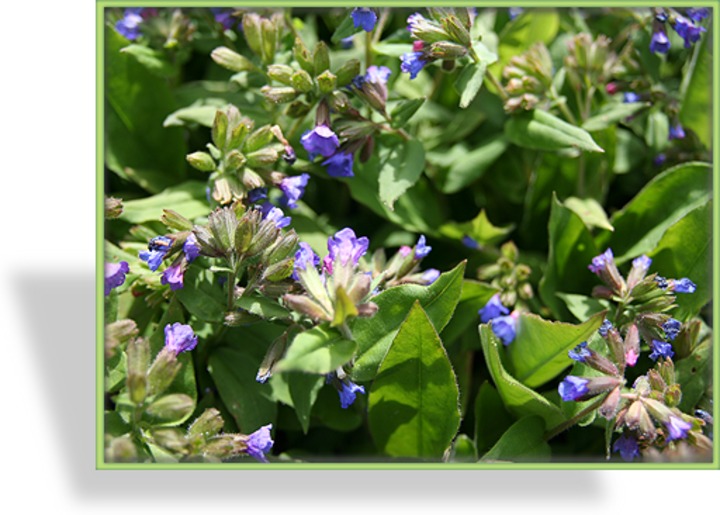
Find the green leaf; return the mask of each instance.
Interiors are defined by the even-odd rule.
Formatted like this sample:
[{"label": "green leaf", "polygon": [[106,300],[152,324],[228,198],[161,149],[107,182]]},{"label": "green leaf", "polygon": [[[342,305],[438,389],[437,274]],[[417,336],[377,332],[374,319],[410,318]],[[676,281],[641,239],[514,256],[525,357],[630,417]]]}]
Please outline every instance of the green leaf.
[{"label": "green leaf", "polygon": [[610,309],[610,303],[603,299],[597,299],[583,295],[556,292],[556,296],[563,300],[569,310],[577,320],[582,322],[594,315],[602,311]]},{"label": "green leaf", "polygon": [[166,117],[163,123],[163,127],[187,126],[191,124],[197,124],[204,127],[211,128],[213,124],[217,111],[223,109],[227,106],[227,102],[223,99],[218,99],[211,98],[207,99],[199,100],[189,106],[181,108],[173,112]]},{"label": "green leaf", "polygon": [[391,149],[381,166],[379,178],[379,193],[381,201],[392,211],[396,199],[402,195],[406,190],[415,184],[422,173],[425,164],[424,149],[422,144],[417,140],[413,139]]},{"label": "green leaf", "polygon": [[645,135],[645,140],[647,145],[656,153],[660,152],[668,146],[669,126],[669,121],[667,116],[664,112],[657,110],[653,110],[648,114]]},{"label": "green leaf", "polygon": [[558,319],[567,319],[569,314],[566,307],[556,295],[558,291],[568,292],[585,293],[589,292],[596,283],[596,277],[588,270],[587,266],[598,253],[592,238],[587,228],[578,215],[558,201],[554,194],[548,227],[549,233],[549,248],[548,263],[539,286],[539,292],[542,299]]},{"label": "green leaf", "polygon": [[429,286],[410,284],[393,287],[373,297],[372,301],[378,305],[378,311],[372,318],[355,318],[350,325],[351,331],[358,346],[358,350],[354,366],[351,373],[354,380],[360,382],[368,381],[374,378],[380,364],[397,334],[400,327],[416,300],[418,300],[438,332],[442,330],[450,320],[461,295],[465,261],[452,270],[443,274]]},{"label": "green leaf", "polygon": [[244,352],[228,347],[219,347],[212,352],[208,360],[208,369],[211,375],[223,402],[234,418],[241,432],[248,434],[262,426],[271,423],[275,420],[277,408],[270,395],[271,389],[255,380],[260,361],[257,357],[248,352]]},{"label": "green leaf", "polygon": [[472,101],[476,97],[482,86],[487,66],[497,60],[497,56],[489,51],[485,46],[478,42],[474,46],[483,48],[484,52],[485,58],[481,58],[480,62],[468,64],[462,71],[454,84],[455,89],[460,95],[460,100],[459,107],[464,109],[468,107]]},{"label": "green leaf", "polygon": [[171,206],[174,211],[191,220],[210,213],[210,208],[205,198],[205,190],[206,184],[198,181],[190,181],[167,188],[161,193],[142,199],[124,201],[123,206],[123,211],[119,218],[130,223],[138,224],[151,221],[159,221],[165,209]]},{"label": "green leaf", "polygon": [[480,461],[544,461],[550,458],[551,450],[544,438],[545,426],[543,419],[538,416],[529,416],[521,419],[511,426],[494,446],[482,457]]},{"label": "green leaf", "polygon": [[215,275],[208,271],[193,266],[188,268],[184,276],[184,287],[176,291],[175,295],[189,312],[201,320],[209,322],[219,322],[223,320],[226,308],[226,296],[218,284]]},{"label": "green leaf", "polygon": [[513,423],[513,419],[504,407],[503,402],[497,391],[489,382],[485,381],[481,386],[478,392],[475,402],[475,442],[478,453],[490,448]]},{"label": "green leaf", "polygon": [[479,144],[478,147],[468,152],[463,152],[457,159],[452,162],[441,186],[442,191],[449,194],[458,192],[469,184],[475,181],[484,175],[485,171],[504,153],[508,145],[507,140],[503,134],[498,134]]},{"label": "green leaf", "polygon": [[587,119],[582,125],[583,129],[590,132],[602,130],[621,121],[634,114],[641,109],[650,105],[649,103],[641,102],[634,102],[630,103],[617,103],[607,104],[602,107],[599,112]]},{"label": "green leaf", "polygon": [[665,277],[678,278],[687,277],[696,284],[697,290],[691,294],[676,293],[676,303],[678,307],[675,313],[676,318],[686,320],[698,314],[701,308],[711,300],[712,296],[713,231],[712,216],[712,200],[692,210],[667,230],[656,247],[649,255],[653,260],[652,268]]},{"label": "green leaf", "polygon": [[508,63],[512,57],[522,54],[537,42],[549,44],[554,40],[560,25],[560,18],[557,12],[551,9],[535,10],[525,12],[506,25],[499,35],[498,54],[498,61],[490,67],[492,73],[496,76],[500,76],[503,69]]},{"label": "green leaf", "polygon": [[500,355],[500,342],[494,334],[488,324],[482,324],[479,328],[481,342],[488,369],[506,408],[517,417],[528,415],[537,415],[543,418],[547,427],[553,427],[563,423],[565,417],[559,407],[549,401],[543,396],[519,382],[505,370]]},{"label": "green leaf", "polygon": [[276,371],[300,371],[318,374],[327,374],[348,362],[354,355],[357,348],[356,343],[343,337],[339,332],[324,325],[322,325],[296,335],[289,347],[284,358],[277,363]]},{"label": "green leaf", "polygon": [[364,30],[360,27],[355,27],[352,17],[349,15],[347,15],[333,33],[331,37],[331,41],[336,44],[340,42],[341,40],[353,35],[359,31]]},{"label": "green leaf", "polygon": [[462,285],[462,289],[459,301],[451,319],[442,331],[441,336],[447,346],[469,330],[474,334],[474,329],[478,321],[478,310],[485,306],[491,297],[498,292],[497,288],[488,284],[469,279],[464,279]]},{"label": "green leaf", "polygon": [[576,197],[568,197],[564,202],[565,206],[573,211],[578,215],[589,230],[595,227],[601,228],[610,231],[614,231],[613,227],[610,223],[604,209],[599,202],[592,198],[581,199]]},{"label": "green leaf", "polygon": [[[679,165],[668,170],[655,177],[622,209],[612,216],[611,223],[615,228],[614,234],[602,234],[598,236],[598,248],[611,247],[619,264],[651,251],[657,244],[667,229],[692,210],[706,203],[711,196],[712,180],[712,166],[706,163],[691,162]],[[662,271],[662,275],[669,276],[669,272]]]},{"label": "green leaf", "polygon": [[439,228],[442,235],[460,240],[465,236],[469,236],[481,245],[493,245],[502,241],[511,233],[514,228],[513,224],[501,227],[495,226],[488,219],[485,211],[483,208],[478,215],[471,221],[462,223],[452,222],[444,224]]},{"label": "green leaf", "polygon": [[529,387],[537,387],[555,377],[572,364],[572,360],[568,356],[568,352],[583,341],[587,341],[597,330],[604,320],[605,311],[595,315],[584,323],[577,325],[549,321],[535,315],[527,313],[521,314],[517,322],[516,338],[507,348],[507,366],[517,380]]},{"label": "green leaf", "polygon": [[539,109],[535,109],[530,111],[510,116],[505,125],[505,134],[510,142],[521,147],[537,150],[550,151],[573,148],[589,152],[605,152],[597,144],[588,132],[568,123],[545,111]]},{"label": "green leaf", "polygon": [[422,97],[423,98],[418,98],[403,100],[397,103],[391,112],[392,127],[396,128],[400,128],[405,126],[411,118],[425,102],[426,98]]},{"label": "green leaf", "polygon": [[409,51],[408,43],[383,43],[381,42],[373,45],[373,51],[378,54],[393,57],[399,57],[405,53]]},{"label": "green leaf", "polygon": [[696,44],[692,59],[689,63],[681,88],[682,104],[680,111],[680,121],[684,126],[693,130],[697,135],[699,140],[708,148],[712,147],[712,98],[713,57],[709,45],[710,38],[702,37],[700,42]]},{"label": "green leaf", "polygon": [[248,296],[243,296],[236,299],[235,305],[245,310],[251,314],[267,319],[285,319],[290,318],[290,314],[288,310],[283,307],[276,302],[260,294],[255,294]]},{"label": "green leaf", "polygon": [[710,339],[703,341],[688,357],[679,360],[675,362],[676,381],[682,386],[682,398],[678,407],[683,411],[687,413],[691,413],[701,398],[708,390],[708,386],[712,380],[712,344]]},{"label": "green leaf", "polygon": [[301,372],[288,372],[282,374],[287,382],[293,404],[295,411],[304,433],[308,432],[310,421],[310,414],[317,398],[318,393],[324,383],[324,377],[320,375],[309,374]]},{"label": "green leaf", "polygon": [[174,75],[175,71],[172,65],[165,58],[163,53],[143,45],[131,44],[119,50],[121,53],[128,54],[134,58],[150,72],[154,75],[164,78],[168,78]]},{"label": "green leaf", "polygon": [[368,420],[370,431],[378,448],[386,454],[398,457],[441,458],[458,430],[460,422],[459,393],[452,367],[438,335],[430,320],[421,307],[420,302],[416,301],[399,330],[381,365],[368,396]]}]

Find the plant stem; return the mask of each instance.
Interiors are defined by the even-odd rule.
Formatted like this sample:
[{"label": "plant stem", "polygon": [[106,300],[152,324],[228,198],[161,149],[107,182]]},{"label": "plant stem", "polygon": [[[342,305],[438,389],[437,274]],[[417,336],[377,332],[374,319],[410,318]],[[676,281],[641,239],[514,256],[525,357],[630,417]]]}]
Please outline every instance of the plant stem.
[{"label": "plant stem", "polygon": [[372,64],[372,45],[373,43],[372,32],[366,32],[365,43],[365,59],[366,71]]},{"label": "plant stem", "polygon": [[575,425],[583,418],[591,412],[601,406],[608,394],[606,394],[587,407],[582,410],[570,419],[555,427],[546,433],[544,439],[548,441],[559,435],[561,433]]},{"label": "plant stem", "polygon": [[485,75],[490,81],[497,90],[503,102],[508,99],[508,95],[504,88],[495,76],[486,68]]}]

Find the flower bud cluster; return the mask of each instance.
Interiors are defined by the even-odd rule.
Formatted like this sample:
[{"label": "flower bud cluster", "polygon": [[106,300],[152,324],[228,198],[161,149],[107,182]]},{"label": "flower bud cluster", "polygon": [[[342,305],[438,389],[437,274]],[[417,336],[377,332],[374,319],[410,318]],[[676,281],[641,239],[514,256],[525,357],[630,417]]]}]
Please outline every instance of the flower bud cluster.
[{"label": "flower bud cluster", "polygon": [[533,298],[534,294],[530,279],[532,271],[530,267],[525,264],[519,262],[519,252],[515,243],[511,241],[501,245],[500,255],[495,263],[482,266],[477,270],[477,277],[482,281],[488,282],[499,291],[500,302],[504,305],[510,307],[517,306],[525,310],[527,301]]},{"label": "flower bud cluster", "polygon": [[599,35],[594,39],[589,33],[579,33],[568,41],[568,54],[564,60],[564,66],[567,73],[567,78],[574,89],[581,90],[591,87],[596,90],[605,87],[609,80],[623,69],[620,59],[610,48],[611,40],[604,35]]},{"label": "flower bud cluster", "polygon": [[525,53],[512,57],[508,64],[503,70],[504,88],[509,97],[505,100],[504,107],[505,111],[510,113],[522,110],[529,110],[546,101],[548,92],[552,84],[552,62],[547,47],[541,42],[536,42]]},{"label": "flower bud cluster", "polygon": [[388,261],[384,249],[379,249],[373,254],[371,272],[377,290],[381,290],[398,285],[412,283],[426,286],[432,284],[440,275],[440,271],[433,268],[420,271],[421,262],[430,252],[432,247],[427,244],[425,235],[420,235],[415,246],[401,246]]}]

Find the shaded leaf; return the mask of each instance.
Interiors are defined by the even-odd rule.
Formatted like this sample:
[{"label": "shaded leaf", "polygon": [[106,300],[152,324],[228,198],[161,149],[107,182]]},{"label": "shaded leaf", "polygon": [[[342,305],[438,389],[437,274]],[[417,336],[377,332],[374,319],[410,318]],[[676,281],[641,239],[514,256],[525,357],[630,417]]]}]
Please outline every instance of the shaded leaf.
[{"label": "shaded leaf", "polygon": [[469,184],[482,177],[486,170],[503,154],[506,149],[508,144],[507,140],[503,134],[499,134],[479,144],[477,148],[467,152],[462,152],[450,165],[441,187],[443,193],[454,193],[459,191]]},{"label": "shaded leaf", "polygon": [[545,427],[543,419],[538,416],[529,416],[521,419],[512,425],[492,448],[482,457],[481,461],[544,461],[550,458],[551,451],[550,447],[544,439]]},{"label": "shaded leaf", "polygon": [[392,211],[396,199],[417,182],[424,168],[425,161],[423,145],[417,139],[412,139],[392,149],[381,164],[379,179],[379,194],[381,201]]},{"label": "shaded leaf", "polygon": [[332,372],[349,361],[353,356],[357,347],[356,343],[343,337],[339,332],[324,325],[320,325],[297,335],[288,348],[285,357],[277,363],[276,370],[281,371],[300,371],[318,374],[326,374]]}]

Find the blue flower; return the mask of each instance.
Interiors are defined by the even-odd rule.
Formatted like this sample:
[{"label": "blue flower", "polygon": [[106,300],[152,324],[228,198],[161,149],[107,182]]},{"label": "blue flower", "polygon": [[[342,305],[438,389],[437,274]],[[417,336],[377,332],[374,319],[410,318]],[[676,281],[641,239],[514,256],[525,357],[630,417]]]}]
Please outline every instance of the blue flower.
[{"label": "blue flower", "polygon": [[363,386],[358,385],[346,378],[346,379],[341,382],[341,387],[338,391],[340,399],[341,408],[346,409],[355,402],[357,392],[365,394],[365,390]]},{"label": "blue flower", "polygon": [[183,283],[185,267],[185,262],[181,259],[177,260],[170,266],[163,271],[161,278],[161,283],[164,285],[169,285],[172,291],[184,288],[183,287]]},{"label": "blue flower", "polygon": [[643,255],[634,259],[632,262],[632,267],[642,271],[646,273],[652,263],[652,259],[646,256],[647,255]]},{"label": "blue flower", "polygon": [[673,341],[677,336],[682,326],[681,322],[673,318],[668,319],[662,326],[662,328],[665,333],[666,337],[669,341]]},{"label": "blue flower", "polygon": [[670,42],[664,29],[661,29],[653,33],[650,45],[650,51],[653,52],[666,54],[670,48]]},{"label": "blue flower", "polygon": [[276,207],[269,202],[265,202],[261,207],[262,212],[264,220],[270,220],[275,224],[276,228],[280,229],[286,227],[290,224],[292,219],[288,216],[284,216],[283,212],[280,208]]},{"label": "blue flower", "polygon": [[175,323],[166,325],[164,330],[165,336],[165,348],[172,352],[176,355],[182,352],[191,351],[196,347],[198,340],[191,326],[177,322]]},{"label": "blue flower", "polygon": [[292,274],[292,278],[299,281],[298,270],[304,271],[309,266],[315,267],[319,264],[320,260],[319,256],[316,255],[308,243],[304,242],[299,242],[299,249],[296,253],[294,259],[294,269]]},{"label": "blue flower", "polygon": [[589,379],[569,375],[559,384],[558,391],[563,401],[576,401],[588,393],[589,391],[587,387]]},{"label": "blue flower", "polygon": [[585,362],[585,359],[591,356],[591,352],[587,348],[587,341],[582,342],[572,350],[568,351],[568,356],[572,359],[579,362]]},{"label": "blue flower", "polygon": [[387,84],[388,79],[392,72],[389,67],[383,66],[379,66],[371,65],[367,70],[364,79],[367,82],[379,85]]},{"label": "blue flower", "polygon": [[190,233],[183,245],[183,251],[188,262],[189,263],[195,260],[200,254],[200,247],[198,243],[197,239],[194,233]]},{"label": "blue flower", "polygon": [[709,14],[709,9],[705,8],[687,8],[686,11],[687,16],[693,20],[693,21],[698,22],[706,18]]},{"label": "blue flower", "polygon": [[353,177],[353,153],[337,152],[324,161],[322,164],[327,167],[328,174],[333,177]]},{"label": "blue flower", "polygon": [[482,323],[486,323],[496,318],[509,314],[509,310],[501,303],[499,294],[494,294],[484,307],[479,310],[478,313],[480,315]]},{"label": "blue flower", "polygon": [[653,160],[653,165],[658,167],[663,165],[666,162],[667,158],[666,154],[662,153],[658,153]]},{"label": "blue flower", "polygon": [[609,247],[604,253],[597,256],[593,258],[591,263],[592,264],[588,265],[589,270],[598,275],[604,270],[612,263],[614,263],[614,256],[612,251]]},{"label": "blue flower", "polygon": [[656,340],[652,340],[651,349],[652,347],[652,353],[648,356],[655,361],[661,357],[667,358],[671,358],[674,354],[671,344],[663,341]]},{"label": "blue flower", "polygon": [[367,32],[371,32],[374,28],[377,21],[377,15],[371,8],[354,8],[351,14],[355,28],[361,28]]},{"label": "blue flower", "polygon": [[110,294],[111,290],[120,286],[124,283],[126,274],[129,272],[129,266],[127,262],[123,261],[117,263],[105,263],[104,268],[105,283],[104,290],[106,296]]},{"label": "blue flower", "polygon": [[410,79],[414,79],[427,63],[423,58],[423,52],[409,52],[401,55],[401,71],[410,74]]},{"label": "blue flower", "polygon": [[508,9],[508,13],[510,20],[514,20],[517,17],[523,13],[524,9],[520,7],[511,7],[509,8]]},{"label": "blue flower", "polygon": [[506,346],[514,341],[516,334],[516,329],[517,319],[512,314],[507,316],[503,316],[492,319],[491,326],[493,332],[502,342]]},{"label": "blue flower", "polygon": [[431,251],[433,247],[426,245],[426,239],[424,235],[420,235],[415,247],[415,259],[422,259],[428,255]]},{"label": "blue flower", "polygon": [[461,240],[462,244],[471,249],[477,249],[481,246],[480,245],[476,240],[471,237],[467,235],[464,235]]},{"label": "blue flower", "polygon": [[690,279],[686,278],[682,278],[678,280],[672,280],[669,284],[670,288],[677,293],[694,293],[696,290],[696,286]]},{"label": "blue flower", "polygon": [[678,139],[683,139],[686,135],[683,128],[681,124],[670,125],[668,140]]},{"label": "blue flower", "polygon": [[349,36],[340,40],[340,45],[342,49],[349,49],[353,47],[353,41],[354,37],[353,36]]},{"label": "blue flower", "polygon": [[421,280],[425,285],[429,285],[433,283],[438,279],[440,275],[440,271],[433,268],[431,268],[424,271],[421,276]]},{"label": "blue flower", "polygon": [[300,142],[308,153],[311,161],[318,155],[325,157],[333,155],[339,146],[339,140],[336,134],[326,125],[320,124],[310,131],[306,131],[301,138]]},{"label": "blue flower", "polygon": [[632,103],[639,102],[642,100],[641,99],[640,95],[634,92],[625,92],[623,98],[624,103]]},{"label": "blue flower", "polygon": [[231,29],[237,20],[233,15],[234,9],[228,8],[210,8],[210,10],[213,14],[216,22],[222,25],[224,30],[228,30]]},{"label": "blue flower", "polygon": [[142,8],[134,8],[130,9],[125,9],[123,18],[118,21],[115,26],[116,30],[128,40],[133,41],[140,36],[140,24],[142,23],[143,19],[141,15]]},{"label": "blue flower", "polygon": [[639,449],[637,441],[634,437],[624,434],[616,440],[613,446],[613,451],[618,452],[625,461],[632,462],[634,458],[639,456]]},{"label": "blue flower", "polygon": [[268,189],[264,187],[260,187],[249,190],[247,198],[250,203],[255,203],[261,200],[267,199],[267,195]]},{"label": "blue flower", "polygon": [[139,251],[139,258],[147,263],[149,267],[152,271],[156,271],[169,251],[172,243],[171,239],[165,236],[160,236],[151,239],[148,245],[148,251]]},{"label": "blue flower", "polygon": [[665,440],[669,441],[686,438],[687,434],[692,427],[692,425],[681,418],[671,414],[666,424],[668,430],[668,434]]},{"label": "blue flower", "polygon": [[417,30],[420,24],[427,21],[420,13],[416,12],[410,15],[409,15],[406,21],[407,23],[407,31],[413,32]]},{"label": "blue flower", "polygon": [[245,452],[260,462],[267,463],[268,461],[264,454],[269,453],[274,443],[271,437],[270,431],[272,428],[272,424],[263,426],[248,436],[245,442],[247,446]]},{"label": "blue flower", "polygon": [[293,209],[297,207],[296,203],[303,195],[309,179],[311,177],[306,172],[298,176],[288,177],[281,180],[279,187],[283,193],[283,196],[280,201],[281,205]]},{"label": "blue flower", "polygon": [[[327,247],[329,252],[328,256],[330,263],[339,260],[341,265],[345,266],[352,261],[352,266],[356,266],[360,258],[366,253],[369,246],[369,241],[367,237],[363,237],[357,238],[354,232],[351,228],[344,228],[328,239]],[[332,274],[332,269],[328,271]]]},{"label": "blue flower", "polygon": [[612,323],[607,319],[605,319],[598,330],[599,333],[603,338],[607,336],[608,331],[613,327]]},{"label": "blue flower", "polygon": [[694,24],[689,20],[681,16],[677,16],[674,23],[673,28],[684,40],[684,44],[685,48],[689,48],[700,39],[702,32],[705,32],[705,28]]}]

